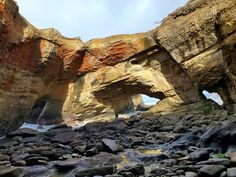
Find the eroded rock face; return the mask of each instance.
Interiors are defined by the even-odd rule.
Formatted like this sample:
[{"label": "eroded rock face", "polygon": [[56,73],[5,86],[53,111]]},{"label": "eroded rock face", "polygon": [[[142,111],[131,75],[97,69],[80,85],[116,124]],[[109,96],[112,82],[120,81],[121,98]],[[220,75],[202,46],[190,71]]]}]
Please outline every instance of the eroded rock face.
[{"label": "eroded rock face", "polygon": [[183,7],[178,9],[167,17],[158,28],[148,32],[128,35],[119,35],[101,39],[94,39],[84,44],[79,38],[69,39],[62,36],[54,29],[39,30],[30,24],[19,14],[17,5],[11,0],[0,0],[0,107],[0,133],[4,133],[17,128],[26,120],[37,121],[41,123],[54,123],[62,121],[66,116],[74,120],[83,117],[87,117],[113,110],[118,113],[132,108],[132,96],[139,94],[145,94],[162,100],[151,111],[158,112],[194,103],[200,103],[202,99],[199,93],[204,89],[218,92],[223,100],[227,109],[233,113],[236,109],[236,64],[234,60],[236,56],[235,48],[236,44],[236,0],[217,0],[213,2],[208,0],[191,0]]}]

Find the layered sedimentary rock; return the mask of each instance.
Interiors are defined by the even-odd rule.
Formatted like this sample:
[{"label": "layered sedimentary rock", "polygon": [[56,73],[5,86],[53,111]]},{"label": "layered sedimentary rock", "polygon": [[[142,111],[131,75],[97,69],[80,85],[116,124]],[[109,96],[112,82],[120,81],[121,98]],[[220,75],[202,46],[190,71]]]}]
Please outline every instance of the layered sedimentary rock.
[{"label": "layered sedimentary rock", "polygon": [[102,39],[94,39],[84,44],[79,38],[70,39],[62,36],[54,29],[40,30],[34,27],[19,14],[18,7],[13,0],[0,0],[0,133],[4,133],[17,128],[26,120],[37,120],[42,123],[53,123],[63,121],[64,116],[74,120],[89,117],[107,111],[113,110],[118,113],[132,108],[132,96],[139,94],[145,94],[162,100],[151,111],[158,111],[171,110],[180,106],[195,103],[200,103],[202,99],[200,92],[205,90],[218,92],[223,100],[227,109],[231,112],[236,111],[236,64],[235,60],[236,54],[236,0],[191,0],[183,7],[178,9],[163,20],[160,26],[148,32],[129,35],[117,35]]}]

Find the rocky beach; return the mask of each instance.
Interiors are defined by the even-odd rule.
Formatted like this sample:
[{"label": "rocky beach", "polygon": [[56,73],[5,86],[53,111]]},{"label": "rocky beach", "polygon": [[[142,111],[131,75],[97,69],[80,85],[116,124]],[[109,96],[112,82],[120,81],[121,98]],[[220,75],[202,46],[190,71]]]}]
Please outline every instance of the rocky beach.
[{"label": "rocky beach", "polygon": [[132,116],[127,119],[115,119],[109,122],[92,122],[78,128],[73,129],[65,124],[61,124],[53,126],[46,131],[41,133],[34,129],[24,128],[14,131],[8,134],[0,140],[0,176],[29,177],[58,177],[62,176],[69,177],[99,177],[103,176],[108,177],[157,177],[161,176],[198,177],[219,177],[227,176],[232,177],[236,176],[236,137],[235,133],[236,129],[236,114],[228,116],[226,111],[219,109],[215,109],[208,113],[200,111],[186,113],[179,113],[167,115],[151,116]]}]

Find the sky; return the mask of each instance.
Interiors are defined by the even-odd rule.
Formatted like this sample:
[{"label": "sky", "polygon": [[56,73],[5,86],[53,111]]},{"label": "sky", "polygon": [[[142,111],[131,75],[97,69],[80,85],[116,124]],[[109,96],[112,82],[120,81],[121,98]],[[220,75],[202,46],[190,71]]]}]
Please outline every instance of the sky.
[{"label": "sky", "polygon": [[[20,12],[29,22],[38,28],[55,28],[60,31],[61,34],[67,37],[80,37],[85,42],[91,39],[105,37],[116,34],[125,34],[143,32],[150,30],[158,26],[159,22],[170,13],[187,2],[187,0],[16,0],[19,6]],[[220,103],[222,102],[217,94],[204,93],[207,98],[214,99]],[[155,103],[159,100],[143,95],[144,101],[147,103]]]},{"label": "sky", "polygon": [[94,38],[99,38],[117,34],[121,34],[143,32],[150,30],[156,27],[161,20],[178,7],[183,6],[188,0],[16,0],[20,8],[20,12],[30,23],[39,28],[50,28],[52,27],[58,29],[65,37],[80,37],[84,42]]},{"label": "sky", "polygon": [[[207,98],[205,99],[210,99],[214,101],[220,105],[223,105],[223,102],[221,98],[218,93],[214,92],[211,93],[205,90],[201,93]],[[150,105],[154,105],[161,100],[154,98],[153,98],[146,95],[142,95],[145,105],[146,104]]]}]

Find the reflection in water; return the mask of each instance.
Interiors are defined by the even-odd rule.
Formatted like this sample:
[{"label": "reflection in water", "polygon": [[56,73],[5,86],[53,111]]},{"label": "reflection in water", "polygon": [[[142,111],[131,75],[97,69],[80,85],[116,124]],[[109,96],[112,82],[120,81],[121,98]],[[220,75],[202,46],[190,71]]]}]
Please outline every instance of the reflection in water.
[{"label": "reflection in water", "polygon": [[55,125],[46,125],[42,127],[44,128],[38,128],[38,124],[25,123],[20,127],[23,128],[29,128],[34,129],[40,132],[45,132],[50,128]]},{"label": "reflection in water", "polygon": [[149,155],[156,155],[163,154],[161,150],[159,149],[139,149],[138,151],[144,154]]},{"label": "reflection in water", "polygon": [[125,165],[129,163],[129,161],[126,155],[122,154],[123,155],[120,155],[121,162],[117,164],[116,165],[118,169],[120,169],[124,167]]}]

